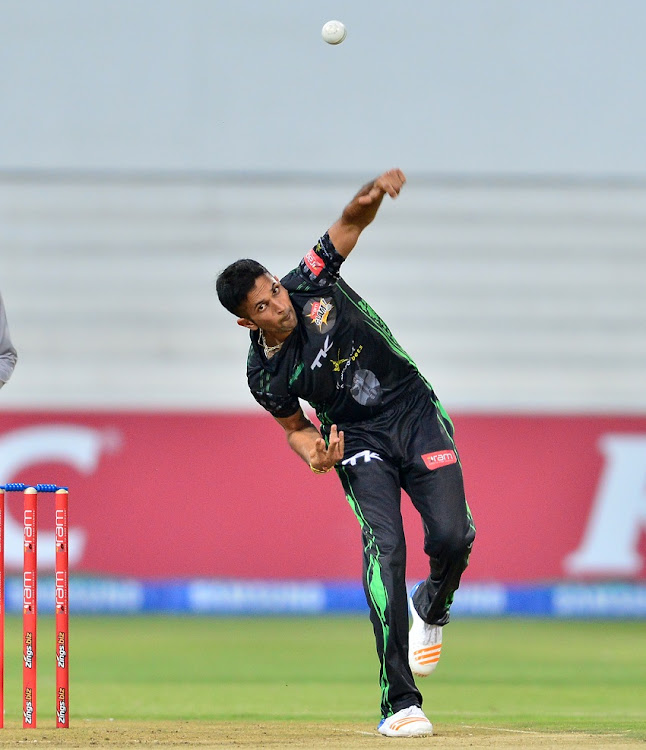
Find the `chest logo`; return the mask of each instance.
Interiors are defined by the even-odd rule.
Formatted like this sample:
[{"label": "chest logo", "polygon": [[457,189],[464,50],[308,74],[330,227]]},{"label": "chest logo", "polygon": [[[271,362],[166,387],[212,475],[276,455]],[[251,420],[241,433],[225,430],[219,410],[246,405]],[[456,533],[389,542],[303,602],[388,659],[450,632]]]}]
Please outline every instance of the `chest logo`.
[{"label": "chest logo", "polygon": [[315,359],[311,365],[311,370],[322,367],[322,363],[321,360],[327,358],[329,352],[332,347],[333,343],[329,338],[329,336],[326,336],[323,346],[319,351]]},{"label": "chest logo", "polygon": [[[363,345],[361,345],[356,349],[353,348],[351,353],[348,358],[340,358],[337,360],[331,359],[330,361],[333,366],[333,372],[344,372],[349,365],[350,362],[353,362],[357,359],[363,348]],[[339,354],[340,356],[340,349]]]},{"label": "chest logo", "polygon": [[331,298],[323,298],[309,299],[303,309],[303,315],[310,325],[316,326],[319,333],[325,333],[333,326],[336,320],[336,310]]},{"label": "chest logo", "polygon": [[364,369],[359,369],[354,372],[352,384],[350,388],[350,392],[353,398],[362,406],[373,406],[377,405],[381,402],[383,393],[380,382],[376,376],[372,371]]}]

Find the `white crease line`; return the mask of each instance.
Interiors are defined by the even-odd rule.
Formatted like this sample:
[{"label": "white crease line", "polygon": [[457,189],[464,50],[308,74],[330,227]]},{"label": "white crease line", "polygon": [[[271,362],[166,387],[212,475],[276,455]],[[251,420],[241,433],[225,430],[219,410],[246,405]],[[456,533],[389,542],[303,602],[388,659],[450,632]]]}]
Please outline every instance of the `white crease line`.
[{"label": "white crease line", "polygon": [[[502,732],[519,733],[547,736],[553,736],[554,733],[550,732],[540,732],[532,730],[519,730],[507,728],[490,727],[479,725],[459,725],[465,728],[498,731]],[[582,733],[575,731],[566,731],[565,733],[572,736],[597,737],[625,737],[631,734],[632,730],[623,730],[622,732],[614,733],[594,734]],[[565,732],[557,732],[561,734]]]},{"label": "white crease line", "polygon": [[548,733],[543,732],[539,732],[531,730],[520,730],[504,728],[473,725],[460,725],[464,728],[470,728],[474,729],[498,731],[502,732],[519,733],[529,734],[536,735],[548,735]]}]

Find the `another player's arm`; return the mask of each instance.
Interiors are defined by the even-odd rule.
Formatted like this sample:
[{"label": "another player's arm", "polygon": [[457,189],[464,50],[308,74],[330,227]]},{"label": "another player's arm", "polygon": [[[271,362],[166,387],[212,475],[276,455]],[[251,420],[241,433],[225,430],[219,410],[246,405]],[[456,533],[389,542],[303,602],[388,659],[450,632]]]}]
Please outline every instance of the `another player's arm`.
[{"label": "another player's arm", "polygon": [[316,428],[307,418],[300,407],[296,413],[286,418],[275,418],[285,431],[288,443],[293,450],[316,472],[325,472],[332,468],[337,462],[343,458],[344,450],[344,432],[338,432],[335,424],[330,429],[329,445],[326,446],[325,442]]},{"label": "another player's arm", "polygon": [[404,173],[398,169],[392,169],[362,187],[352,200],[345,208],[340,218],[327,230],[331,240],[338,253],[346,259],[356,244],[361,233],[374,219],[383,199],[384,195],[388,194],[392,199],[396,198],[406,181]]}]

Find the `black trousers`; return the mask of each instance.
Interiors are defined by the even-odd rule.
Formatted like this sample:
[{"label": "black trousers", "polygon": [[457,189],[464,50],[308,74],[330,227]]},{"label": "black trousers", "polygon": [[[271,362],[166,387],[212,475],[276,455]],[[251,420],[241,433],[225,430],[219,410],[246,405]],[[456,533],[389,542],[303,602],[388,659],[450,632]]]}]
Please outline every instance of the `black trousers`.
[{"label": "black trousers", "polygon": [[420,381],[392,406],[375,418],[364,422],[338,425],[345,432],[345,455],[337,470],[349,502],[361,526],[364,551],[363,582],[375,635],[380,666],[381,708],[385,717],[413,704],[422,705],[422,697],[416,686],[408,662],[408,639],[409,621],[406,584],[406,546],[400,507],[402,488],[407,492],[421,517],[424,531],[424,548],[430,563],[429,576],[415,594],[416,609],[427,623],[443,625],[448,622],[450,605],[468,561],[476,530],[465,498],[461,466],[453,438],[453,425],[431,389]]}]

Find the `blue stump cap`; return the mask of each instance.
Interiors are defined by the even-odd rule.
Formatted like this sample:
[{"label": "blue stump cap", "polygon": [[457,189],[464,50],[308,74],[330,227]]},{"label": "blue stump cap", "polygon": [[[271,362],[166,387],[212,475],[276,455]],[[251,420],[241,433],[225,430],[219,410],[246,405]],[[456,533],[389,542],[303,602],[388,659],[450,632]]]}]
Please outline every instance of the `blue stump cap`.
[{"label": "blue stump cap", "polygon": [[24,491],[28,488],[33,487],[38,493],[43,492],[48,492],[53,493],[59,490],[68,490],[68,487],[64,487],[53,484],[41,484],[31,485],[23,483],[8,483],[4,485],[0,485],[0,488],[8,492],[19,492]]}]

